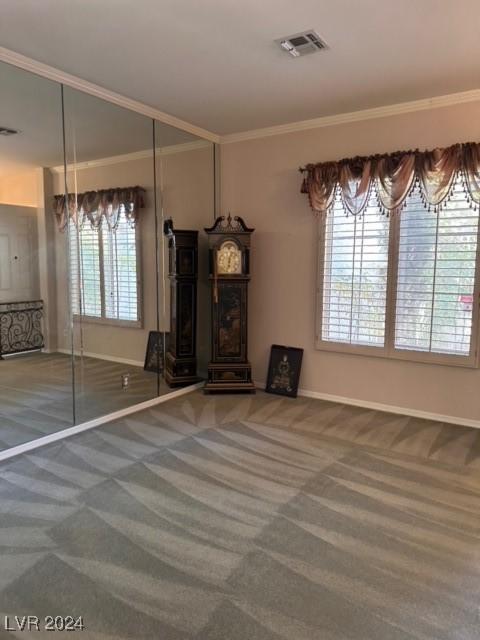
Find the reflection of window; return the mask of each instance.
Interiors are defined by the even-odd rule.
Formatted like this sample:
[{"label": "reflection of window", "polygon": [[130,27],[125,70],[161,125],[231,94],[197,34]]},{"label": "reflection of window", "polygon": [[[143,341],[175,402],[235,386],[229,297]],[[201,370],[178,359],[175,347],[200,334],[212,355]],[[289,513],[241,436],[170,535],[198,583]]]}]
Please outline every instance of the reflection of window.
[{"label": "reflection of window", "polygon": [[410,195],[402,212],[388,217],[381,215],[373,195],[363,216],[346,216],[341,201],[337,199],[332,210],[321,222],[319,319],[317,342],[318,347],[422,360],[475,364],[477,307],[475,303],[476,261],[479,214],[470,208],[458,178],[450,199],[438,213],[426,210],[417,192]]},{"label": "reflection of window", "polygon": [[78,231],[72,221],[69,229],[72,305],[73,314],[87,318],[115,322],[140,323],[139,287],[138,227],[130,226],[122,211],[116,230],[110,231],[104,221],[99,229],[92,228],[88,222]]}]

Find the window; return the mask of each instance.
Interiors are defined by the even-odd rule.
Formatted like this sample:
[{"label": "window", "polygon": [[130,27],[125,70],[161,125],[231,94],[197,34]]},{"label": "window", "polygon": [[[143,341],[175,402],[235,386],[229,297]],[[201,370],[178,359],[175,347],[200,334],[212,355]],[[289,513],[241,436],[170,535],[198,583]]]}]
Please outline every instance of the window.
[{"label": "window", "polygon": [[410,194],[401,213],[388,217],[380,213],[373,194],[362,216],[347,216],[338,193],[331,210],[321,221],[321,244],[320,248],[317,347],[322,348],[445,363],[473,365],[476,359],[477,291],[477,244],[479,229],[479,213],[470,208],[458,177],[449,200],[438,212],[426,210],[418,192]]},{"label": "window", "polygon": [[79,232],[74,223],[70,221],[69,242],[70,246],[71,287],[72,310],[75,315],[97,321],[140,324],[139,284],[138,227],[131,227],[122,210],[117,228],[111,231],[105,222],[96,230],[87,222]]},{"label": "window", "polygon": [[469,356],[472,331],[473,307],[478,226],[478,213],[469,208],[461,191],[456,188],[451,202],[437,214],[425,210],[419,198],[411,198],[400,218],[400,234],[398,256],[397,294],[395,340],[395,347],[401,349]]},{"label": "window", "polygon": [[389,226],[387,217],[377,214],[375,208],[369,206],[362,217],[346,216],[338,198],[326,221],[323,296],[322,338],[326,340],[355,345],[384,345],[387,283]]}]

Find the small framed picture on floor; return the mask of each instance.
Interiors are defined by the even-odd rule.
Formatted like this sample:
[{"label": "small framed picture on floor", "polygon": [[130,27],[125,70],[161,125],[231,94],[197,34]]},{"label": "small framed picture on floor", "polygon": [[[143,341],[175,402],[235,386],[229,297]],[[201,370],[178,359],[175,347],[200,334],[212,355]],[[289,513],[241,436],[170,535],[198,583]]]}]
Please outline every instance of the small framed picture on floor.
[{"label": "small framed picture on floor", "polygon": [[271,350],[268,371],[267,383],[265,391],[271,393],[277,394],[290,397],[297,397],[301,367],[304,349],[279,345],[272,345]]},{"label": "small framed picture on floor", "polygon": [[168,341],[169,333],[156,331],[150,331],[149,333],[145,359],[144,370],[150,372],[159,373],[163,372],[164,366],[164,358],[168,345]]}]

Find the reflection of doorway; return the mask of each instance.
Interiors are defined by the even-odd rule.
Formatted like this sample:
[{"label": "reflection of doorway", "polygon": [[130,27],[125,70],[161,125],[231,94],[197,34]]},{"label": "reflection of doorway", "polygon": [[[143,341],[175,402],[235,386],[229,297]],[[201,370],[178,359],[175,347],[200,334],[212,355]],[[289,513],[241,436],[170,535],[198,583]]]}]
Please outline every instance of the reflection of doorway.
[{"label": "reflection of doorway", "polygon": [[5,205],[0,205],[0,302],[10,302],[31,300],[38,297],[38,264],[34,264],[34,258],[36,254],[37,236],[36,230],[35,209]]}]

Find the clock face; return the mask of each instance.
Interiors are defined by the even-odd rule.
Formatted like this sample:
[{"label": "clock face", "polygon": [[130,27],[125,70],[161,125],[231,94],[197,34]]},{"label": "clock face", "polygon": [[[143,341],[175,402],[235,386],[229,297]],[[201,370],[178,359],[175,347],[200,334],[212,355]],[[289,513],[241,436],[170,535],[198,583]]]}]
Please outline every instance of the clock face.
[{"label": "clock face", "polygon": [[217,253],[217,270],[218,274],[241,274],[241,251],[238,247],[235,242],[228,240],[223,242]]}]

